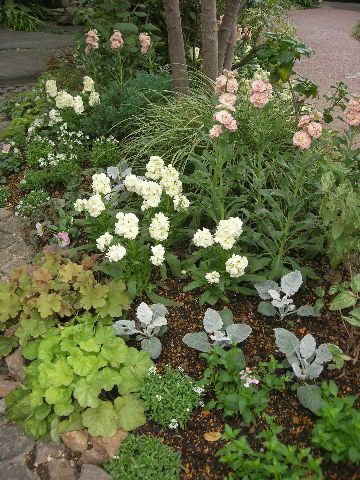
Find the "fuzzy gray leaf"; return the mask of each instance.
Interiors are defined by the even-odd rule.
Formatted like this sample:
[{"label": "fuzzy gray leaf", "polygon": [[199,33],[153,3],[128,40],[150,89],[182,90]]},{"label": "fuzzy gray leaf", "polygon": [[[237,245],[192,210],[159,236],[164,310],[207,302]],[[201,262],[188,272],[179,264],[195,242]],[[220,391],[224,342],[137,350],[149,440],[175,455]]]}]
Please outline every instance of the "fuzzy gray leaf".
[{"label": "fuzzy gray leaf", "polygon": [[321,344],[316,351],[316,362],[321,364],[329,362],[333,359],[333,356],[331,352],[330,352],[327,344]]},{"label": "fuzzy gray leaf", "polygon": [[249,326],[245,324],[231,324],[226,328],[226,332],[227,334],[230,338],[232,342],[236,343],[240,343],[244,341],[251,333],[253,329]]},{"label": "fuzzy gray leaf", "polygon": [[276,282],[271,280],[267,280],[267,281],[256,283],[254,285],[259,295],[259,297],[263,300],[270,300],[271,296],[269,295],[268,290],[272,289],[273,290],[279,290],[279,286]]},{"label": "fuzzy gray leaf", "polygon": [[153,313],[149,306],[145,303],[143,302],[138,306],[137,311],[137,317],[141,323],[145,324],[146,325],[150,323],[152,319],[153,315]]},{"label": "fuzzy gray leaf", "polygon": [[113,325],[116,335],[120,336],[127,335],[132,335],[136,333],[138,333],[138,331],[136,327],[135,321],[125,320],[119,320],[115,322],[114,321]]},{"label": "fuzzy gray leaf", "polygon": [[307,371],[307,378],[312,379],[318,378],[320,375],[323,369],[323,365],[314,361],[309,367]]},{"label": "fuzzy gray leaf", "polygon": [[296,336],[291,332],[283,328],[275,328],[274,330],[276,338],[276,344],[281,352],[287,356],[291,356],[297,351],[298,351],[300,346],[300,342]]},{"label": "fuzzy gray leaf", "polygon": [[156,359],[160,356],[162,348],[162,346],[160,340],[156,337],[149,337],[151,338],[146,338],[141,341],[141,346],[142,350],[147,351],[152,359]]},{"label": "fuzzy gray leaf", "polygon": [[149,307],[153,313],[154,317],[166,317],[166,316],[168,312],[167,308],[164,305],[160,304],[153,304]]},{"label": "fuzzy gray leaf", "polygon": [[295,272],[290,272],[282,277],[281,280],[281,290],[289,296],[293,295],[298,291],[302,284],[302,276],[300,272],[298,271],[293,271]]},{"label": "fuzzy gray leaf", "polygon": [[233,323],[233,315],[230,309],[223,309],[223,310],[218,312],[223,322],[223,328],[226,328]]},{"label": "fuzzy gray leaf", "polygon": [[277,312],[274,306],[268,301],[261,301],[258,306],[258,312],[266,316],[276,316],[277,314]]},{"label": "fuzzy gray leaf", "polygon": [[204,332],[196,332],[192,333],[189,333],[184,336],[182,340],[188,346],[202,352],[210,352],[211,350],[211,345],[208,340],[207,334]]},{"label": "fuzzy gray leaf", "polygon": [[301,316],[318,316],[320,315],[320,311],[314,308],[313,306],[309,305],[304,305],[299,308],[296,313]]},{"label": "fuzzy gray leaf", "polygon": [[320,387],[313,385],[303,385],[298,387],[297,391],[297,395],[300,402],[304,407],[309,409],[316,414],[320,409],[322,405],[321,391]]},{"label": "fuzzy gray leaf", "polygon": [[306,375],[304,375],[301,369],[298,361],[296,361],[291,363],[291,366],[297,378],[304,380],[306,377]]},{"label": "fuzzy gray leaf", "polygon": [[308,359],[314,355],[316,347],[316,343],[315,338],[310,334],[306,334],[302,339],[300,343],[300,352],[303,358]]},{"label": "fuzzy gray leaf", "polygon": [[203,322],[204,328],[204,330],[208,333],[210,333],[221,330],[223,326],[223,321],[220,316],[219,313],[214,310],[210,308],[206,310]]}]

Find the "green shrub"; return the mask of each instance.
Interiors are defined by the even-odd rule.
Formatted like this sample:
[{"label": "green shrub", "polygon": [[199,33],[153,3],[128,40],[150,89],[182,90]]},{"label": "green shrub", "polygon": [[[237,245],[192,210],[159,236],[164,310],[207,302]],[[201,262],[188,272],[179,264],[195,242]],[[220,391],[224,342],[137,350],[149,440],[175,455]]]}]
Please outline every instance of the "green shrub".
[{"label": "green shrub", "polygon": [[22,218],[30,223],[34,220],[37,220],[42,217],[44,211],[50,199],[48,194],[42,190],[37,190],[31,192],[27,195],[22,198],[16,208],[16,215]]},{"label": "green shrub", "polygon": [[298,7],[301,8],[307,9],[309,8],[313,8],[319,6],[320,0],[293,0],[293,4]]},{"label": "green shrub", "polygon": [[2,208],[6,207],[8,200],[10,196],[10,191],[8,187],[0,186],[0,208]]},{"label": "green shrub", "polygon": [[68,187],[81,179],[81,168],[78,164],[71,160],[61,160],[58,164],[49,168],[45,168],[41,170],[30,170],[25,174],[24,178],[21,182],[20,187],[22,191],[37,190],[43,188],[53,187],[59,186]]},{"label": "green shrub", "polygon": [[133,127],[132,117],[138,115],[151,104],[156,104],[163,101],[163,97],[171,90],[171,85],[170,76],[166,74],[157,75],[153,74],[142,73],[135,78],[129,80],[122,85],[118,82],[114,82],[110,84],[107,90],[101,93],[101,100],[99,104],[93,108],[91,115],[86,118],[84,116],[82,127],[83,131],[89,134],[93,134],[95,128],[97,135],[104,135],[111,134],[115,136],[123,136],[130,133]]},{"label": "green shrub", "polygon": [[39,339],[30,343],[21,350],[25,358],[32,361],[25,370],[25,385],[14,390],[6,399],[6,415],[24,428],[25,433],[36,438],[51,438],[57,441],[61,432],[87,428],[91,436],[114,436],[118,428],[128,431],[132,430],[145,423],[144,403],[132,394],[138,391],[147,372],[152,363],[148,353],[127,346],[123,340],[115,336],[114,327],[104,325],[90,314],[86,313],[61,329],[54,327],[45,329]]},{"label": "green shrub", "polygon": [[169,447],[161,443],[159,439],[141,435],[130,434],[121,445],[118,455],[108,462],[104,464],[104,468],[111,476],[112,480],[137,480],[141,479],[152,480],[178,480],[181,469],[181,458],[179,453],[175,452]]},{"label": "green shrub", "polygon": [[102,137],[95,140],[89,157],[90,163],[95,167],[104,168],[116,165],[118,162],[119,157],[118,146],[118,141],[112,137],[104,138]]}]

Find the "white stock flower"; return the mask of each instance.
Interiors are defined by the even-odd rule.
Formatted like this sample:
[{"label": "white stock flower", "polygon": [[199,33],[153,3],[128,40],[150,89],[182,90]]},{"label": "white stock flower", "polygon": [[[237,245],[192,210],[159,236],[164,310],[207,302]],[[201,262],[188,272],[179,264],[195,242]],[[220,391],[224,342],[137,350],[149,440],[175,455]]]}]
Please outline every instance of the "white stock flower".
[{"label": "white stock flower", "polygon": [[90,93],[94,92],[95,88],[95,84],[94,80],[90,77],[88,76],[84,76],[83,81],[83,91],[81,92],[86,93],[86,92]]},{"label": "white stock flower", "polygon": [[124,184],[125,187],[129,192],[134,193],[141,195],[142,190],[142,186],[143,180],[139,179],[135,174],[130,174],[125,177]]},{"label": "white stock flower", "polygon": [[59,92],[58,93],[55,99],[55,101],[56,107],[60,109],[68,107],[73,107],[74,105],[74,99],[72,95],[63,90]]},{"label": "white stock flower", "polygon": [[110,193],[111,191],[111,182],[110,180],[105,173],[102,173],[98,174],[94,174],[92,177],[92,188],[94,193],[97,194],[106,195]]},{"label": "white stock flower", "polygon": [[242,227],[243,223],[240,218],[236,217],[232,217],[226,220],[220,220],[214,235],[214,241],[219,244],[220,244],[222,248],[226,250],[231,249],[234,245],[237,239],[242,233]]},{"label": "white stock flower", "polygon": [[162,177],[162,172],[165,166],[164,161],[161,157],[157,156],[151,156],[149,161],[146,166],[146,171],[145,176],[153,180],[158,180]]},{"label": "white stock flower", "polygon": [[63,120],[59,111],[55,109],[51,109],[49,112],[49,126],[52,126],[58,123],[61,123]]},{"label": "white stock flower", "polygon": [[134,240],[137,236],[139,232],[139,219],[135,214],[131,213],[126,213],[120,212],[115,215],[118,221],[115,225],[115,233],[122,236],[126,239]]},{"label": "white stock flower", "polygon": [[152,246],[151,245],[151,250],[153,255],[150,258],[151,263],[156,266],[159,266],[163,264],[164,260],[165,250],[163,246],[159,244],[158,245]]},{"label": "white stock flower", "polygon": [[109,247],[113,239],[113,237],[110,233],[106,232],[97,239],[96,242],[97,248],[102,252],[104,252],[105,251],[107,247]]},{"label": "white stock flower", "polygon": [[232,278],[237,278],[241,276],[245,273],[245,270],[248,265],[248,261],[246,257],[234,254],[233,253],[232,257],[227,260],[225,264],[226,270]]},{"label": "white stock flower", "polygon": [[80,213],[86,210],[87,209],[87,205],[88,201],[85,199],[77,199],[75,203],[74,202],[74,207],[75,211],[79,212]]},{"label": "white stock flower", "polygon": [[218,284],[220,280],[220,273],[216,271],[212,271],[205,274],[205,278],[209,284]]},{"label": "white stock flower", "polygon": [[182,194],[182,183],[179,178],[179,172],[171,165],[167,165],[169,166],[164,167],[162,171],[162,176],[160,182],[166,193],[168,195],[171,197]]},{"label": "white stock flower", "polygon": [[79,96],[75,96],[73,100],[73,107],[76,114],[80,114],[84,112],[84,106],[82,98]]},{"label": "white stock flower", "polygon": [[90,216],[94,217],[98,217],[105,209],[105,205],[102,200],[101,196],[99,194],[95,194],[89,198],[86,204],[86,209]]},{"label": "white stock flower", "polygon": [[100,103],[100,96],[98,92],[91,92],[89,96],[89,106],[92,107]]},{"label": "white stock flower", "polygon": [[177,211],[181,211],[189,209],[190,203],[186,196],[182,195],[176,195],[173,199],[174,209]]},{"label": "white stock flower", "polygon": [[206,228],[203,228],[201,231],[200,229],[194,234],[193,241],[195,245],[195,246],[205,248],[212,246],[214,244],[214,240],[212,235],[210,231]]},{"label": "white stock flower", "polygon": [[162,241],[167,239],[169,232],[169,219],[161,212],[155,214],[154,218],[153,218],[149,227],[149,233],[152,238],[157,241]]},{"label": "white stock flower", "polygon": [[57,96],[57,85],[55,80],[47,80],[45,86],[46,92],[48,96],[53,98]]},{"label": "white stock flower", "polygon": [[162,191],[162,187],[158,183],[151,181],[142,181],[141,187],[141,191],[140,195],[141,195],[143,199],[143,203],[141,207],[142,210],[145,210],[149,208],[155,208],[159,205],[161,201]]},{"label": "white stock flower", "polygon": [[109,247],[109,249],[106,255],[107,259],[108,257],[109,262],[116,262],[121,260],[126,254],[126,250],[121,244],[117,244]]}]

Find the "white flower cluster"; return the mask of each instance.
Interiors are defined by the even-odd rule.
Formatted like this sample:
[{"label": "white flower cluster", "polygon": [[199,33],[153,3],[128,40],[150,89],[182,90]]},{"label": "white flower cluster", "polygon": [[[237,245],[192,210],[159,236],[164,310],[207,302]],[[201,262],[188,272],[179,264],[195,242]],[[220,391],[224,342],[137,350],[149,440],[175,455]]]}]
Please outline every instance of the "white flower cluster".
[{"label": "white flower cluster", "polygon": [[67,92],[63,90],[59,91],[55,99],[56,108],[61,109],[69,107],[72,108],[74,104],[74,99],[72,95]]},{"label": "white flower cluster", "polygon": [[83,81],[83,88],[82,93],[91,93],[95,91],[95,84],[94,80],[90,77],[88,76],[84,76]]},{"label": "white flower cluster", "polygon": [[110,246],[113,239],[113,237],[110,233],[106,232],[106,233],[100,236],[96,241],[97,248],[102,252],[103,252]]},{"label": "white flower cluster", "polygon": [[57,90],[57,85],[55,80],[47,80],[45,85],[45,89],[48,96],[53,98],[57,96],[58,91]]},{"label": "white flower cluster", "polygon": [[[73,108],[75,113],[79,115],[85,111],[85,107],[83,98],[81,95],[73,96],[64,90],[57,91],[56,80],[48,80],[45,86],[46,92],[48,96],[55,99],[56,109]],[[100,96],[98,92],[96,92],[94,88],[95,84],[91,77],[85,76],[83,83],[84,87],[82,91],[82,95],[89,94],[88,101],[90,107],[92,107],[100,102]],[[52,125],[61,121],[54,122],[60,117],[56,116],[51,121]],[[49,115],[51,119],[50,113]]]},{"label": "white flower cluster", "polygon": [[107,259],[111,262],[117,262],[121,260],[126,254],[126,249],[120,244],[115,244],[117,245],[112,245],[110,246],[106,255]]},{"label": "white flower cluster", "polygon": [[205,278],[208,282],[210,284],[218,284],[220,281],[220,273],[216,271],[212,271],[205,274]]},{"label": "white flower cluster", "polygon": [[92,107],[100,103],[100,96],[98,92],[91,92],[89,96],[89,106]]},{"label": "white flower cluster", "polygon": [[164,247],[160,244],[156,245],[151,247],[152,256],[150,258],[151,263],[156,266],[158,266],[162,265],[165,259],[165,251]]},{"label": "white flower cluster", "polygon": [[73,99],[73,107],[76,114],[80,114],[84,112],[85,109],[83,101],[81,97],[82,96],[75,96]]},{"label": "white flower cluster", "polygon": [[63,120],[59,111],[55,109],[51,109],[49,112],[49,126],[53,126],[54,125],[62,122]]},{"label": "white flower cluster", "polygon": [[168,428],[173,429],[177,429],[179,425],[177,420],[176,419],[172,419],[168,426]]},{"label": "white flower cluster", "polygon": [[93,194],[88,200],[84,199],[77,199],[74,204],[74,208],[77,212],[81,212],[85,211],[89,213],[90,216],[95,218],[99,216],[106,208],[101,195],[105,195],[111,191],[110,180],[105,174],[94,174],[92,178]]},{"label": "white flower cluster", "polygon": [[223,249],[227,250],[231,249],[235,245],[236,241],[242,233],[242,227],[243,223],[239,217],[231,217],[226,220],[220,220],[214,235],[206,228],[200,229],[195,232],[193,239],[194,244],[198,247],[207,248],[211,246],[215,243],[218,243]]},{"label": "white flower cluster", "polygon": [[149,229],[149,233],[151,237],[155,240],[160,242],[165,240],[168,238],[169,230],[169,219],[161,212],[156,213],[150,224]]},{"label": "white flower cluster", "polygon": [[135,214],[131,213],[126,213],[120,212],[116,214],[117,222],[115,225],[115,233],[120,236],[124,237],[125,239],[134,240],[137,236],[139,232],[139,219]]},{"label": "white flower cluster", "polygon": [[209,229],[205,228],[201,229],[203,230],[198,229],[194,235],[193,240],[194,244],[198,247],[204,248],[208,248],[214,244],[214,240],[212,235]]},{"label": "white flower cluster", "polygon": [[94,174],[92,177],[92,187],[93,191],[95,194],[106,195],[110,193],[111,191],[111,184],[110,180],[105,173],[102,173],[98,174]]},{"label": "white flower cluster", "polygon": [[248,266],[248,262],[247,257],[234,254],[233,253],[232,257],[227,260],[225,264],[226,270],[232,278],[237,278],[243,275],[244,275],[246,267]]},{"label": "white flower cluster", "polygon": [[56,154],[52,153],[48,153],[47,158],[43,158],[43,157],[38,159],[38,163],[41,168],[47,168],[45,167],[55,166],[59,164],[59,162],[64,161],[66,158],[65,154],[61,153]]}]

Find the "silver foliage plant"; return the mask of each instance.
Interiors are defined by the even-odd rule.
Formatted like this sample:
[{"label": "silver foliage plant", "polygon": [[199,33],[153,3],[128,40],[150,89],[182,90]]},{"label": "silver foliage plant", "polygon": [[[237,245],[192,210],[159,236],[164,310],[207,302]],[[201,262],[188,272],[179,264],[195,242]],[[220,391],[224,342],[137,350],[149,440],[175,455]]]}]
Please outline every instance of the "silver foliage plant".
[{"label": "silver foliage plant", "polygon": [[205,313],[203,321],[204,331],[189,333],[183,337],[183,342],[188,346],[202,352],[210,352],[214,345],[218,345],[224,347],[243,342],[248,337],[252,331],[251,327],[245,324],[237,324],[233,323],[233,316],[231,310],[225,310],[218,312],[209,308]]},{"label": "silver foliage plant", "polygon": [[303,281],[301,273],[298,270],[287,274],[282,277],[279,285],[277,282],[270,280],[258,283],[254,285],[259,295],[262,300],[259,304],[258,308],[258,312],[267,316],[277,316],[282,319],[289,315],[296,313],[301,316],[317,316],[321,313],[310,305],[306,305],[296,308],[291,297],[300,289]]},{"label": "silver foliage plant", "polygon": [[285,354],[288,362],[297,378],[304,383],[297,388],[297,395],[301,404],[315,413],[321,408],[321,389],[317,386],[313,384],[308,384],[307,381],[312,381],[319,377],[324,368],[324,364],[333,360],[333,356],[329,349],[329,345],[325,343],[316,348],[316,341],[312,334],[305,335],[300,341],[295,334],[283,328],[274,328],[276,344],[280,351]]},{"label": "silver foliage plant", "polygon": [[162,348],[161,342],[158,337],[165,333],[167,329],[167,321],[166,316],[168,312],[167,308],[161,304],[153,304],[149,306],[143,302],[137,307],[137,321],[129,320],[117,320],[113,325],[117,336],[127,336],[136,335],[136,340],[141,342],[141,348],[149,353],[152,359],[156,359],[160,356]]}]

